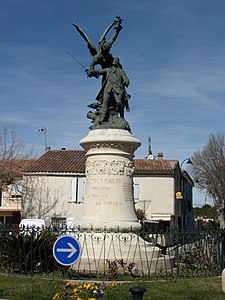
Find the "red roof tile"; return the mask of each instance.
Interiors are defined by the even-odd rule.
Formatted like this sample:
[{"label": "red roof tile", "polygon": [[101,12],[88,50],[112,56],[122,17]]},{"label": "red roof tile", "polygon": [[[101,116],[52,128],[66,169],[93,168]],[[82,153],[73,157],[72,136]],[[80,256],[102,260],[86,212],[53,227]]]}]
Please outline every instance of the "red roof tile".
[{"label": "red roof tile", "polygon": [[27,169],[26,168],[26,172],[55,173],[84,173],[85,171],[85,163],[86,159],[85,154],[86,152],[82,150],[49,150],[37,160]]},{"label": "red roof tile", "polygon": [[147,159],[135,159],[134,161],[134,165],[135,169],[134,174],[173,174],[175,169],[178,162],[177,160],[161,160],[153,159],[155,160]]},{"label": "red roof tile", "polygon": [[[49,150],[29,167],[26,170],[27,173],[78,173],[85,174],[85,164],[86,158],[84,150]],[[139,159],[134,159],[134,165],[135,169],[134,174],[173,174],[175,168],[178,162],[179,161],[173,160],[161,160]]]},{"label": "red roof tile", "polygon": [[22,172],[28,168],[35,160],[33,159],[16,159],[6,160],[0,159],[0,169],[7,169],[13,171],[11,170],[15,170],[18,173]]}]

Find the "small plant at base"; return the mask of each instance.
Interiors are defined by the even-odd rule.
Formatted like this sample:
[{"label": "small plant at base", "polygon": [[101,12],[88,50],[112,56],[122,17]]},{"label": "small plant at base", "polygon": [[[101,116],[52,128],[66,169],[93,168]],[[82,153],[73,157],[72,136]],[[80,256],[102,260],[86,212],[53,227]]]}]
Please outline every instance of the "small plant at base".
[{"label": "small plant at base", "polygon": [[111,260],[106,259],[107,263],[108,263],[109,273],[112,276],[110,277],[115,277],[118,275],[119,271],[119,267],[121,267],[124,272],[124,274],[129,274],[133,277],[137,277],[138,276],[138,272],[137,269],[135,269],[136,264],[131,262],[129,263],[124,262],[124,260],[123,259],[119,259],[114,261],[109,261]]}]

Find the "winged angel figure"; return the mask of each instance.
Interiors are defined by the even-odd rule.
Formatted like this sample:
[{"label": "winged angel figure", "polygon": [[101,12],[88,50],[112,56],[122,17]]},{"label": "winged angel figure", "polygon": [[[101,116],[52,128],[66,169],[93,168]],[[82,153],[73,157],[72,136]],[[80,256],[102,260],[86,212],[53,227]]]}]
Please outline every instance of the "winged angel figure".
[{"label": "winged angel figure", "polygon": [[[91,55],[93,56],[93,60],[90,66],[90,71],[94,71],[94,69],[96,65],[100,65],[102,68],[106,68],[111,66],[113,60],[113,56],[110,52],[112,45],[115,41],[117,38],[122,27],[121,25],[123,20],[118,16],[117,16],[113,22],[106,28],[99,40],[98,48],[97,49],[93,43],[92,43],[88,37],[80,27],[74,23],[73,24],[73,25],[82,37],[87,43],[87,46]],[[107,41],[106,42],[106,37],[108,33],[113,27],[115,31],[111,38]]]},{"label": "winged angel figure", "polygon": [[[97,112],[88,111],[87,117],[91,119],[93,124],[90,128],[92,129],[97,128],[108,127],[129,129],[129,125],[124,118],[124,106],[129,112],[128,100],[130,96],[126,93],[125,86],[129,85],[129,80],[122,69],[118,58],[114,58],[110,52],[112,46],[117,38],[122,27],[122,19],[118,16],[116,16],[115,20],[107,27],[100,38],[97,49],[95,46],[81,28],[77,25],[73,23],[73,25],[86,42],[90,53],[93,57],[93,60],[90,65],[90,69],[85,71],[89,77],[97,77],[102,76],[102,87],[96,99],[99,102],[88,105],[91,109],[95,109]],[[121,87],[119,92],[115,90],[109,78],[113,76],[114,77],[113,81],[121,81],[124,79],[125,82],[120,82]],[[112,27],[115,31],[111,37],[107,42],[106,37]],[[95,70],[96,65],[101,65],[101,70]],[[115,68],[115,61],[117,61],[117,65]],[[119,112],[120,116],[117,116]],[[117,68],[117,71],[114,69]],[[118,84],[117,89],[118,91]]]}]

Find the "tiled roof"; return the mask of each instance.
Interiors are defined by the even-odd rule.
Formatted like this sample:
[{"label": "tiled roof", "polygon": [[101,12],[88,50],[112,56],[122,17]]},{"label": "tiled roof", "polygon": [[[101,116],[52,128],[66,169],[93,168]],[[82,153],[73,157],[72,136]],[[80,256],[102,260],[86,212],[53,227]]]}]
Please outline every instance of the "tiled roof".
[{"label": "tiled roof", "polygon": [[11,160],[0,159],[0,164],[1,182],[8,185],[9,184],[14,180],[17,179],[19,180],[22,176],[22,174],[34,161],[35,160],[27,159],[9,159]]},{"label": "tiled roof", "polygon": [[16,167],[19,171],[23,172],[26,169],[33,163],[36,161],[33,159],[17,159],[19,160],[15,160],[14,163],[15,169]]},{"label": "tiled roof", "polygon": [[32,159],[16,159],[6,160],[0,159],[0,169],[7,169],[13,171],[14,169],[17,173],[22,172],[30,166],[36,160]]},{"label": "tiled roof", "polygon": [[[26,173],[78,173],[85,174],[85,163],[86,159],[84,150],[49,150],[29,167],[26,169]],[[134,174],[173,174],[175,168],[178,161],[172,160],[161,160],[139,159],[134,159],[134,165],[135,169]]]},{"label": "tiled roof", "polygon": [[155,160],[149,159],[135,159],[134,162],[134,168],[135,166],[134,174],[173,174],[175,169],[178,162],[179,161],[174,160],[154,159]]},{"label": "tiled roof", "polygon": [[26,168],[26,173],[34,172],[43,173],[84,173],[85,171],[85,163],[86,159],[85,154],[86,152],[82,150],[49,150],[37,160],[27,169]]}]

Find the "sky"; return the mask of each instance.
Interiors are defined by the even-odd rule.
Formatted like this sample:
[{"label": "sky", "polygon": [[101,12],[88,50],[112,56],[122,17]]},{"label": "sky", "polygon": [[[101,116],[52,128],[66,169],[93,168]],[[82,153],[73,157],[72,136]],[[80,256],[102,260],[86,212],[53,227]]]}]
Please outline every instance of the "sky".
[{"label": "sky", "polygon": [[[105,28],[119,15],[123,20],[123,28],[111,50],[113,56],[118,56],[130,81],[128,91],[131,95],[130,104],[131,111],[125,115],[134,136],[140,140],[142,145],[135,153],[135,158],[145,158],[148,154],[148,137],[151,137],[151,146],[154,156],[163,151],[165,159],[176,159],[182,162],[206,144],[210,133],[224,132],[225,97],[225,0],[116,0],[112,1],[98,0],[93,1],[83,0],[0,0],[1,7],[0,12],[0,120],[13,122],[16,126],[18,135],[28,147],[36,147],[38,156],[44,154],[45,144],[53,149],[82,149],[78,142],[88,134],[90,123],[86,116],[88,110],[87,105],[94,102],[100,88],[101,79],[87,78],[83,68],[67,53],[71,53],[86,69],[90,65],[92,58],[84,41],[72,25],[72,23],[78,24],[96,46]],[[204,205],[205,197],[195,191],[194,202],[195,206]],[[40,132],[41,127],[46,129],[46,135]],[[111,38],[112,31],[106,37]]]}]

